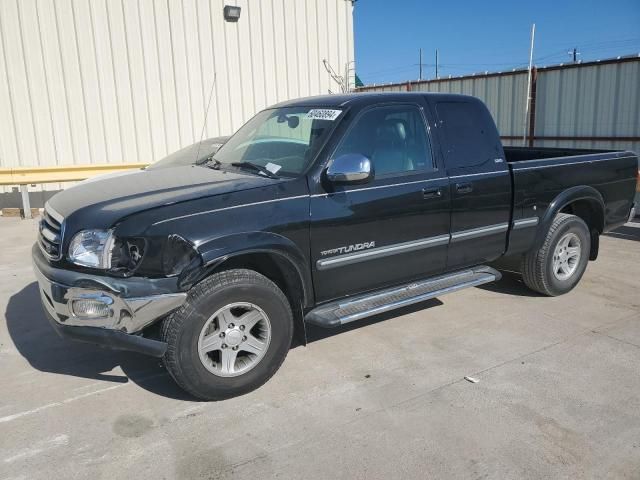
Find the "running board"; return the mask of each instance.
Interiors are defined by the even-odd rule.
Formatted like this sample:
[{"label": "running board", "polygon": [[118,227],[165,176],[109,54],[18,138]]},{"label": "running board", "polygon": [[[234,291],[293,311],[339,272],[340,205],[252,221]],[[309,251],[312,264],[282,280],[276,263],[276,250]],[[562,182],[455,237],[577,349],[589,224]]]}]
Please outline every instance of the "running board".
[{"label": "running board", "polygon": [[335,327],[364,318],[420,302],[471,287],[500,280],[501,274],[496,270],[487,266],[480,266],[474,268],[438,276],[404,285],[335,301],[318,307],[309,312],[305,317],[305,322],[314,325],[327,328]]}]

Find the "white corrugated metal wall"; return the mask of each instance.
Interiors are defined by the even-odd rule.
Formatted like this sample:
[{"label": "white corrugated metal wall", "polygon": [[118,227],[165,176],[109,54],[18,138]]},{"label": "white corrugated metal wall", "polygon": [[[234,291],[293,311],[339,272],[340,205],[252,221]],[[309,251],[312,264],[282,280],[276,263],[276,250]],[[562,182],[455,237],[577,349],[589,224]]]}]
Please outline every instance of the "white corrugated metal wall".
[{"label": "white corrugated metal wall", "polygon": [[[0,0],[0,167],[154,161],[200,138],[205,108],[214,76],[216,80],[205,136],[229,135],[258,110],[278,101],[339,90],[321,63],[324,58],[341,74],[354,60],[352,1],[343,0]],[[224,4],[241,6],[241,17],[237,23],[223,21]]]},{"label": "white corrugated metal wall", "polygon": [[[576,68],[552,69],[538,73],[535,135],[541,137],[640,138],[640,58],[634,61],[608,63],[600,65],[592,64]],[[541,139],[536,141],[536,145],[545,147],[610,148],[640,152],[640,140],[549,140]]]},{"label": "white corrugated metal wall", "polygon": [[[595,62],[574,66],[541,68],[537,70],[534,139],[534,146],[632,150],[640,153],[640,57],[599,63]],[[425,91],[469,94],[481,99],[488,105],[506,145],[521,145],[525,126],[524,108],[527,91],[527,71],[501,73],[423,81],[391,85],[367,86],[358,91]]]}]

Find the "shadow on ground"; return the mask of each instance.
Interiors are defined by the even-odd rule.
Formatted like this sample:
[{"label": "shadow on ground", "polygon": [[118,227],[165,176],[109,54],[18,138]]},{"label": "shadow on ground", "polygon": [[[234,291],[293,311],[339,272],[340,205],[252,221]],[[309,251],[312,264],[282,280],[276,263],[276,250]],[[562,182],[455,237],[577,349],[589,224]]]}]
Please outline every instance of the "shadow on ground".
[{"label": "shadow on ground", "polygon": [[[118,383],[134,382],[142,388],[156,394],[170,398],[191,401],[198,401],[184,392],[174,383],[162,365],[161,359],[124,351],[111,350],[94,345],[70,341],[59,337],[50,326],[41,307],[37,283],[33,282],[10,298],[5,314],[9,333],[19,353],[36,369],[44,372]],[[392,318],[443,305],[439,299],[433,299],[348,324],[342,327],[327,329],[311,326],[307,326],[307,343],[323,340],[342,333],[388,320]],[[523,285],[519,275],[503,271],[503,280],[497,283],[484,285],[479,288],[512,295],[536,295]],[[301,340],[294,340],[293,349],[304,345]],[[111,372],[119,366],[124,375]]]},{"label": "shadow on ground", "polygon": [[[5,314],[9,334],[18,351],[34,369],[44,372],[118,383],[133,382],[146,390],[159,395],[180,400],[199,401],[181,390],[173,381],[162,365],[161,359],[151,357],[130,352],[111,350],[94,345],[71,341],[59,337],[49,324],[41,307],[37,283],[33,282],[10,298]],[[325,339],[341,333],[442,304],[440,300],[435,299],[376,316],[338,328],[326,329],[310,326],[307,332],[307,339],[309,343]],[[111,372],[119,366],[125,375]],[[303,346],[302,342],[294,341],[292,348]]]},{"label": "shadow on ground", "polygon": [[[10,336],[21,355],[36,369],[45,372],[120,383],[131,381],[150,392],[166,397],[183,400],[198,401],[181,390],[173,381],[164,368],[160,359],[123,351],[114,351],[87,344],[65,340],[57,336],[49,324],[41,307],[37,283],[33,282],[10,298],[6,311],[6,319]],[[312,343],[349,331],[443,304],[438,298],[375,316],[334,329],[324,329],[312,326],[307,327],[307,342]],[[503,276],[499,282],[482,285],[477,288],[505,295],[534,297],[541,295],[528,289],[523,282],[520,274],[511,271],[500,269]],[[632,223],[619,228],[606,235],[640,242],[640,223]],[[303,338],[295,339],[292,348],[304,345]],[[122,369],[124,375],[110,373],[118,366]]]},{"label": "shadow on ground", "polygon": [[493,292],[512,296],[539,297],[542,295],[528,288],[523,281],[520,273],[499,269],[502,275],[502,279],[499,281],[478,286],[477,288]]},{"label": "shadow on ground", "polygon": [[[187,400],[195,400],[182,391],[173,381],[163,367],[160,359],[128,352],[107,350],[94,345],[68,341],[58,336],[49,324],[42,309],[37,283],[33,282],[11,297],[7,306],[5,315],[9,333],[19,353],[36,369],[45,372],[119,383],[133,382],[145,389],[156,394],[176,399]],[[125,375],[111,373],[114,368],[119,366]]]}]

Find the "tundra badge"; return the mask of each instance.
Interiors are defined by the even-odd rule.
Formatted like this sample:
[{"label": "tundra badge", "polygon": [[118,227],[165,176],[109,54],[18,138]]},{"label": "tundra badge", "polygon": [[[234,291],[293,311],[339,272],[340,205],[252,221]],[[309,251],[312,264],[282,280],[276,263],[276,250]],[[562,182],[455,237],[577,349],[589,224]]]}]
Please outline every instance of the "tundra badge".
[{"label": "tundra badge", "polygon": [[322,257],[323,256],[338,254],[343,254],[373,248],[375,247],[375,241],[369,241],[371,242],[366,242],[349,245],[323,251],[320,252]]}]

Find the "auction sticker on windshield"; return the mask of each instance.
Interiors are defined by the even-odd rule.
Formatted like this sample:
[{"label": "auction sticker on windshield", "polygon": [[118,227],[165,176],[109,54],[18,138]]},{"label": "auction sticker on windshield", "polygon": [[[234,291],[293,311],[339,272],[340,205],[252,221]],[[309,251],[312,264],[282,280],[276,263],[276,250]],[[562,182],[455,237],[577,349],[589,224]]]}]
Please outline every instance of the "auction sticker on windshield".
[{"label": "auction sticker on windshield", "polygon": [[311,109],[304,118],[309,119],[328,120],[332,121],[335,120],[340,114],[343,111],[332,109]]},{"label": "auction sticker on windshield", "polygon": [[271,172],[271,173],[276,174],[282,167],[279,165],[269,162],[265,165],[265,168]]}]

